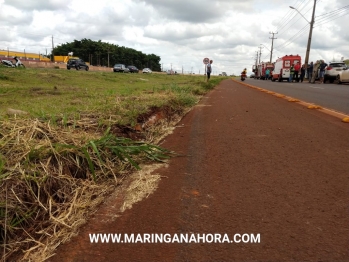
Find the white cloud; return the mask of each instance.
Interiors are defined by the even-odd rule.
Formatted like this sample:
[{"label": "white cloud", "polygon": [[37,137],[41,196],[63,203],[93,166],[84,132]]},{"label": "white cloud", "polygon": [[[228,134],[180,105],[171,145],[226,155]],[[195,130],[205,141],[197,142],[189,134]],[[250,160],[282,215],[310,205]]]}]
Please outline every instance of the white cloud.
[{"label": "white cloud", "polygon": [[[178,71],[186,71],[203,72],[202,58],[208,57],[214,60],[213,73],[225,71],[229,74],[239,73],[244,66],[250,70],[260,46],[262,51],[261,60],[269,60],[271,45],[270,32],[275,32],[273,59],[288,54],[300,54],[304,60],[308,37],[313,1],[295,0],[291,2],[275,0],[266,1],[254,0],[178,0],[174,1],[152,0],[132,0],[124,1],[102,0],[0,0],[0,27],[2,34],[0,41],[0,49],[10,49],[38,52],[50,51],[52,36],[56,45],[85,38],[97,41],[100,40],[136,49],[145,53],[153,53],[160,56],[164,68],[174,68]],[[349,34],[346,23],[348,19],[348,7],[340,12],[335,10],[347,6],[347,0],[335,0],[330,2],[326,1],[317,1],[315,23],[312,38],[310,60],[324,59],[326,61],[343,57],[349,58]],[[295,10],[290,9],[289,5],[295,6],[304,17]],[[330,17],[331,12],[336,15]]]},{"label": "white cloud", "polygon": [[4,3],[9,6],[12,6],[20,10],[26,10],[30,11],[35,10],[56,10],[54,11],[60,10],[64,10],[69,3],[71,1],[67,0],[24,0],[26,1],[20,0],[4,0]]}]

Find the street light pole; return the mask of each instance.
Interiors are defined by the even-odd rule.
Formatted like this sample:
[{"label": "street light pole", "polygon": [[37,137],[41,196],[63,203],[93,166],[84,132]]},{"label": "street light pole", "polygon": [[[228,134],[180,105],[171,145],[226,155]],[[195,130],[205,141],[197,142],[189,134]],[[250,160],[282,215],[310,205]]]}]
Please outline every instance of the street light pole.
[{"label": "street light pole", "polygon": [[295,8],[291,6],[290,7],[290,8],[295,10],[310,24],[310,28],[309,33],[307,47],[305,61],[305,67],[308,68],[309,56],[311,44],[312,34],[314,23],[316,21],[314,21],[316,5],[316,0],[314,0],[313,10],[312,14],[312,18],[310,22]]},{"label": "street light pole", "polygon": [[259,44],[261,45],[258,47],[260,49],[259,54],[259,62],[258,62],[260,65],[261,52],[262,54],[261,50],[265,47],[260,46],[263,44]]},{"label": "street light pole", "polygon": [[270,53],[270,63],[272,63],[273,48],[273,43],[274,39],[278,39],[276,38],[274,38],[274,34],[278,34],[278,32],[274,33],[275,32],[271,32],[269,33],[273,35],[272,38],[269,39],[272,39],[272,43]]},{"label": "street light pole", "polygon": [[310,47],[311,46],[312,34],[314,23],[315,12],[316,4],[316,0],[314,0],[314,4],[313,8],[312,17],[310,24],[310,28],[308,40],[306,55],[305,61],[306,67],[307,69],[309,59]]}]

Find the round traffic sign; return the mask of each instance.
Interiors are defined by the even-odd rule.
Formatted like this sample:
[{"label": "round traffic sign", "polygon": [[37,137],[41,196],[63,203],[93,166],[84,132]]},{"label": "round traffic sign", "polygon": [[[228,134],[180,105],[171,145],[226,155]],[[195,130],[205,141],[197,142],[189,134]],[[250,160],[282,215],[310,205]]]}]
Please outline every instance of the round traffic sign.
[{"label": "round traffic sign", "polygon": [[204,64],[208,64],[209,62],[209,58],[204,58],[203,61]]}]

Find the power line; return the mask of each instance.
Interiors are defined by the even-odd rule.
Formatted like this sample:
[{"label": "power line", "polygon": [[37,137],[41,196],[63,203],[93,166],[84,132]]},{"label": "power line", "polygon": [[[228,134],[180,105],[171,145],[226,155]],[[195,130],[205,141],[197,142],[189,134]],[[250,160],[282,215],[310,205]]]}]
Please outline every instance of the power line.
[{"label": "power line", "polygon": [[[321,17],[320,19],[316,20],[316,26],[313,27],[317,27],[335,19],[336,19],[348,14],[346,11],[349,10],[349,5],[348,5],[346,6],[345,6],[327,13],[323,14],[317,17]],[[302,28],[295,34],[282,44],[274,48],[277,49],[284,48],[290,44],[295,40],[304,35],[306,28],[309,24],[307,24]],[[287,29],[294,25],[298,20],[297,21],[288,27]],[[288,23],[284,25],[284,27],[291,22],[292,18]],[[282,35],[282,34],[283,33],[279,34]]]},{"label": "power line", "polygon": [[326,23],[330,21],[332,21],[343,16],[347,15],[349,13],[347,12],[349,9],[349,5],[330,12],[329,12],[320,16],[322,16],[320,19],[316,20],[316,27],[317,27]]},{"label": "power line", "polygon": [[327,13],[326,13],[316,16],[317,17],[325,16],[332,13],[340,10],[343,9],[349,8],[349,5],[342,7],[335,10],[331,11]]},{"label": "power line", "polygon": [[[280,37],[283,33],[284,32],[288,32],[288,29],[295,25],[301,18],[300,16],[294,23],[290,25],[284,30],[280,33]],[[312,8],[311,6],[305,13],[305,14],[309,12]],[[290,21],[297,16],[297,14],[293,15],[295,16],[288,22],[292,22]],[[285,27],[287,25],[286,23]]]},{"label": "power line", "polygon": [[292,43],[291,41],[296,39],[301,36],[302,36],[306,28],[307,26],[308,28],[308,24],[306,25],[290,38],[282,44],[274,48],[277,49],[278,49],[282,47],[285,47]]},{"label": "power line", "polygon": [[318,24],[315,26],[313,27],[318,27],[329,22],[330,21],[336,20],[337,19],[346,15],[348,15],[348,13],[346,13],[339,16],[336,16],[335,18],[328,20],[321,22],[323,23]]},{"label": "power line", "polygon": [[[286,14],[281,20],[279,24],[278,23],[276,27],[278,31],[282,31],[281,30],[285,25],[286,24],[291,20],[293,19],[295,15],[291,18],[290,18],[293,14],[293,13],[290,9]],[[297,2],[299,1],[296,1],[293,5],[293,6],[297,6]],[[300,2],[299,6],[301,4]]]}]

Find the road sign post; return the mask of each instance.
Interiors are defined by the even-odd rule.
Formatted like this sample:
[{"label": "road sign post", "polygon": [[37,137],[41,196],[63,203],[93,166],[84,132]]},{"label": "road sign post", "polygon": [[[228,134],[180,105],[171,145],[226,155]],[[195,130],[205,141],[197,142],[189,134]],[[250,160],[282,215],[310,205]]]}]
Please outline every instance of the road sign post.
[{"label": "road sign post", "polygon": [[204,57],[203,62],[205,65],[205,76],[206,78],[207,70],[207,65],[209,62],[209,58],[205,58]]}]

